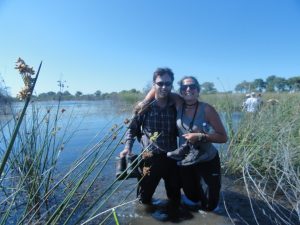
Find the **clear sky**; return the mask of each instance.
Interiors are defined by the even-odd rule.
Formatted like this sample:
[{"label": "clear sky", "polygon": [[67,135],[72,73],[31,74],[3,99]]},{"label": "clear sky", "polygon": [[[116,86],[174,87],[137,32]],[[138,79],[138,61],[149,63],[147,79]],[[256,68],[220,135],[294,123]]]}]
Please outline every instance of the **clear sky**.
[{"label": "clear sky", "polygon": [[266,79],[270,74],[286,78],[300,75],[300,0],[77,0],[0,0],[0,73],[14,97],[23,85],[21,78],[14,68],[16,60],[19,56],[36,69],[42,59],[43,65],[36,88],[36,93],[58,91],[57,80],[66,80],[69,92],[73,94],[77,91],[91,94],[98,90],[105,92],[128,90],[134,88],[141,90],[152,80],[153,71],[158,67],[169,67],[174,71],[177,82],[183,75],[195,75],[201,82],[213,82],[219,91],[233,90],[236,85],[244,80],[251,81],[257,78]]}]

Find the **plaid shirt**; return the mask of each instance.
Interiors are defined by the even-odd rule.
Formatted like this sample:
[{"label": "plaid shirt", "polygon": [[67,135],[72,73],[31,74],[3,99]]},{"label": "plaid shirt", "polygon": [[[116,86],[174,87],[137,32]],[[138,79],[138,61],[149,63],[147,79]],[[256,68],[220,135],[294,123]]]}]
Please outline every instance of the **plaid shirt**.
[{"label": "plaid shirt", "polygon": [[[137,136],[140,140],[144,148],[151,144],[148,149],[154,153],[160,154],[166,152],[175,150],[177,147],[177,142],[176,113],[176,109],[173,103],[170,102],[165,108],[160,108],[155,101],[145,113],[136,117],[132,122],[127,132],[126,137],[126,148],[132,149],[133,142]],[[159,135],[154,143],[149,139],[156,131]]]}]

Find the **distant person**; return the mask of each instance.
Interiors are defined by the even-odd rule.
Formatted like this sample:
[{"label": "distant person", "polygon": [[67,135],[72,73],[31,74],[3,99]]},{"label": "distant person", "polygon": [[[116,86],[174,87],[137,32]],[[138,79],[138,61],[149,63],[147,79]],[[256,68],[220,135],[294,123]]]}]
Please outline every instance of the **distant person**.
[{"label": "distant person", "polygon": [[257,112],[259,107],[259,102],[256,96],[255,92],[252,92],[249,99],[248,97],[243,104],[244,109],[246,112],[253,113]]}]

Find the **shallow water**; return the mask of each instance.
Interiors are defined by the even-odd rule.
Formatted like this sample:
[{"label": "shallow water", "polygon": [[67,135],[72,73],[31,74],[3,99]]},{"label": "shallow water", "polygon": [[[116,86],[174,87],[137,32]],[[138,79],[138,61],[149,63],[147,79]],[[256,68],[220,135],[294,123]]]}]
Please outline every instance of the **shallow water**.
[{"label": "shallow water", "polygon": [[[117,214],[120,224],[140,225],[141,224],[147,225],[156,224],[158,225],[163,224],[169,224],[180,223],[190,225],[197,225],[201,224],[206,225],[229,225],[233,223],[230,220],[226,215],[225,211],[221,203],[218,212],[205,212],[200,210],[196,211],[187,210],[187,216],[179,218],[179,220],[173,221],[160,221],[154,217],[152,212],[146,212],[145,207],[136,201],[134,203],[130,203],[120,209],[116,209]],[[161,181],[154,195],[154,199],[156,199],[156,209],[164,208],[164,203],[168,200],[166,200],[164,188],[163,181]],[[115,224],[113,220],[111,220],[111,224]]]}]

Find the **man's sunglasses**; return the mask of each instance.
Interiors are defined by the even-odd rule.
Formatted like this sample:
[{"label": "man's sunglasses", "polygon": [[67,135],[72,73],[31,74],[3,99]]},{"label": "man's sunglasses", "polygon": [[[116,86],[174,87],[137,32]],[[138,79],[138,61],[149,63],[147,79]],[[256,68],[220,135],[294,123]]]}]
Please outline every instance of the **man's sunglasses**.
[{"label": "man's sunglasses", "polygon": [[168,87],[172,85],[172,82],[156,82],[155,84],[159,86],[159,87],[163,87],[164,86]]},{"label": "man's sunglasses", "polygon": [[180,91],[185,91],[189,88],[191,90],[199,89],[197,88],[199,87],[195,84],[191,84],[187,85],[181,85],[180,89],[182,90]]}]

